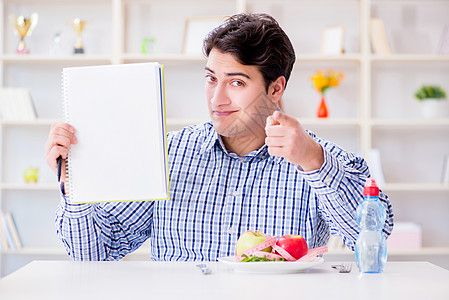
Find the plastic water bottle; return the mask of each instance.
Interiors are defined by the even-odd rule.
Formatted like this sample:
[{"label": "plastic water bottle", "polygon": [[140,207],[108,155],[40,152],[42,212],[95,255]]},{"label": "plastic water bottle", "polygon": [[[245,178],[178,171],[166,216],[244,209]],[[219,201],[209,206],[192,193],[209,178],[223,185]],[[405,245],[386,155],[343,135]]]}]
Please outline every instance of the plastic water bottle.
[{"label": "plastic water bottle", "polygon": [[359,271],[363,273],[382,273],[387,259],[387,254],[386,237],[381,233],[386,219],[386,214],[385,209],[380,202],[378,198],[379,194],[379,190],[374,179],[367,178],[363,193],[364,199],[357,208],[356,215],[356,219],[360,227],[360,232],[356,242],[355,254],[356,256],[356,261]]}]

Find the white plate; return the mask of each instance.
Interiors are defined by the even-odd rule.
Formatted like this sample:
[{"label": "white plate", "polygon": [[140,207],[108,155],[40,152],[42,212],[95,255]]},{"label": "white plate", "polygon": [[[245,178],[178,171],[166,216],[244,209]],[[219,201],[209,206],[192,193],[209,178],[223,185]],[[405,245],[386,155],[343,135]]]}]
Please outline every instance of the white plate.
[{"label": "white plate", "polygon": [[234,271],[242,272],[261,273],[293,273],[303,271],[318,265],[324,262],[324,259],[321,257],[316,257],[306,262],[299,262],[277,261],[248,262],[237,262],[234,256],[229,256],[227,257],[222,257],[218,258],[218,261],[223,264],[229,266],[234,269]]}]

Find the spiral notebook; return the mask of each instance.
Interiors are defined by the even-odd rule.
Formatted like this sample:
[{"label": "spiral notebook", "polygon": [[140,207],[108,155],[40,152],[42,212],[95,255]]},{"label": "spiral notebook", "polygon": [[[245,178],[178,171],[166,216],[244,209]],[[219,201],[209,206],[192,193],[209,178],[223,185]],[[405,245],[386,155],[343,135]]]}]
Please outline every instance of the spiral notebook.
[{"label": "spiral notebook", "polygon": [[66,168],[68,200],[73,203],[158,200],[169,200],[169,186],[164,95],[163,67],[157,63],[138,63],[132,64],[63,68],[63,102],[65,122],[71,124],[76,130],[77,144],[73,144],[69,152]]}]

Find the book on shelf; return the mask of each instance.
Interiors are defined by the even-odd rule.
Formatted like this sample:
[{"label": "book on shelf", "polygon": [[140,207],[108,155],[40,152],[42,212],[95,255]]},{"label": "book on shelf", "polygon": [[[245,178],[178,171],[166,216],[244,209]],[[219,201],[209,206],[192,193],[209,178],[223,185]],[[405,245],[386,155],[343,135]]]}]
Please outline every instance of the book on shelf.
[{"label": "book on shelf", "polygon": [[445,54],[449,54],[449,24],[446,24],[444,28],[438,44],[436,53],[441,55]]},{"label": "book on shelf", "polygon": [[386,32],[385,25],[382,19],[376,18],[371,18],[370,26],[371,28],[371,42],[372,48],[375,54],[382,54],[387,55],[391,54],[391,51]]},{"label": "book on shelf", "polygon": [[71,146],[68,156],[66,173],[68,180],[66,187],[69,201],[73,203],[160,200],[169,200],[168,163],[163,73],[163,67],[157,63],[137,63],[131,64],[63,68],[63,105],[65,113],[65,122],[75,127],[78,143]]},{"label": "book on shelf", "polygon": [[444,156],[443,163],[443,167],[441,179],[441,183],[444,184],[449,184],[449,154],[447,154]]},{"label": "book on shelf", "polygon": [[32,121],[36,119],[36,113],[35,108],[28,89],[20,88],[9,88],[0,88],[0,118],[4,121]]},{"label": "book on shelf", "polygon": [[8,250],[9,248],[8,241],[6,237],[5,228],[3,224],[3,215],[1,211],[0,212],[0,249],[3,250]]},{"label": "book on shelf", "polygon": [[7,250],[16,250],[22,248],[22,244],[15,224],[11,213],[9,212],[0,211],[0,237],[1,241],[2,249]]},{"label": "book on shelf", "polygon": [[4,213],[4,217],[5,216],[8,229],[9,230],[16,249],[21,249],[23,246],[17,229],[16,224],[12,215],[11,212],[8,211]]},{"label": "book on shelf", "polygon": [[369,156],[368,158],[371,177],[375,179],[379,187],[380,186],[381,187],[385,185],[385,179],[383,170],[382,165],[380,150],[375,148],[374,148],[369,151]]}]

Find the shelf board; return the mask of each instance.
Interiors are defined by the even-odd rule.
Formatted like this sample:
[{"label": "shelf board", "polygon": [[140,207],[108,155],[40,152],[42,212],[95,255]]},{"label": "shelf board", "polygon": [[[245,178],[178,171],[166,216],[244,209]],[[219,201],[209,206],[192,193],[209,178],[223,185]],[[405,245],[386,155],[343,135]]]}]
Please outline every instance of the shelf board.
[{"label": "shelf board", "polygon": [[151,250],[149,246],[141,246],[140,248],[133,252],[126,255],[123,259],[126,260],[149,260],[151,252]]},{"label": "shelf board", "polygon": [[[306,125],[308,126],[312,125],[335,126],[359,126],[362,122],[358,119],[348,118],[334,118],[336,119],[328,118],[324,119],[312,118],[305,118],[295,117],[302,125]],[[185,118],[167,118],[167,125],[182,126],[195,125],[206,121],[208,120],[200,119],[191,118],[193,119]]]},{"label": "shelf board", "polygon": [[384,191],[427,191],[425,192],[449,191],[449,184],[433,183],[387,183],[383,185],[382,184],[381,189]]},{"label": "shelf board", "polygon": [[[297,120],[301,122],[301,124],[305,125],[309,125],[338,126],[338,125],[345,126],[358,126],[362,123],[359,119],[347,118],[334,118],[336,119],[328,118],[324,119],[312,118],[303,118],[297,117]],[[49,126],[56,122],[65,122],[61,119],[39,119],[39,118],[33,121],[1,121],[0,124],[4,126],[29,126],[42,125]],[[168,126],[186,126],[199,124],[208,120],[204,119],[194,118],[167,118],[166,120]],[[444,122],[441,125],[449,124],[449,119]],[[389,124],[385,124],[385,126],[389,126]]]},{"label": "shelf board", "polygon": [[3,60],[4,63],[27,63],[31,62],[42,63],[56,63],[79,62],[94,63],[109,64],[111,63],[112,57],[108,55],[61,55],[48,55],[34,54],[24,55],[8,54],[0,56],[0,60]]},{"label": "shelf board", "polygon": [[33,126],[38,125],[49,126],[54,123],[57,122],[63,122],[63,120],[61,119],[52,119],[40,118],[36,118],[38,119],[27,121],[1,121],[0,124],[3,126]]},{"label": "shelf board", "polygon": [[388,251],[388,255],[398,256],[413,255],[419,256],[436,255],[449,255],[449,247],[422,247],[424,248],[410,249],[392,249]]},{"label": "shelf board", "polygon": [[[409,255],[418,256],[426,256],[449,255],[449,247],[422,247],[424,248],[408,249],[388,249],[388,256],[405,256]],[[65,250],[61,248],[51,247],[47,248],[25,247],[18,250],[5,250],[1,251],[2,254],[15,255],[67,255]],[[152,250],[147,246],[143,246],[134,252],[127,255],[127,256],[140,257],[147,259],[149,259],[149,255]],[[340,249],[330,249],[325,255],[354,255],[354,252],[346,248]]]},{"label": "shelf board", "polygon": [[370,57],[371,61],[382,62],[382,61],[389,62],[449,62],[449,55],[426,54],[393,54],[389,55],[371,55]]},{"label": "shelf board", "polygon": [[358,119],[350,118],[322,118],[324,119],[316,118],[304,118],[296,117],[296,118],[302,125],[306,125],[308,126],[312,125],[317,126],[315,125],[332,126],[360,126],[362,122]]},{"label": "shelf board", "polygon": [[393,126],[400,127],[411,127],[416,128],[414,127],[431,126],[449,126],[449,118],[427,119],[423,118],[421,119],[372,119],[371,122],[372,126],[379,127],[389,127]]},{"label": "shelf board", "polygon": [[[51,126],[53,123],[58,122],[65,122],[61,119],[35,119],[37,120],[29,121],[0,121],[1,126],[36,126],[34,125]],[[207,120],[202,119],[188,118],[167,118],[166,120],[168,126],[173,125],[181,125],[185,126],[198,124],[203,122]]]},{"label": "shelf board", "polygon": [[5,250],[1,251],[2,254],[15,255],[63,255],[67,255],[66,251],[64,249],[60,248],[41,248],[29,247],[25,247],[17,250]]},{"label": "shelf board", "polygon": [[[449,118],[439,119],[372,119],[370,124],[374,127],[388,127],[392,126],[405,127],[438,126],[449,126]],[[361,120],[353,118],[328,118],[324,119],[314,118],[308,118],[296,117],[302,124],[313,125],[361,125]],[[37,118],[36,120],[26,121],[0,121],[0,124],[5,126],[40,125],[50,125],[56,122],[63,122],[63,119],[57,119]],[[207,120],[196,118],[167,118],[167,125],[189,125],[202,123]]]},{"label": "shelf board", "polygon": [[[202,54],[192,55],[171,53],[154,53],[148,54],[130,53],[126,53],[122,55],[122,60],[125,62],[138,62],[157,61],[161,62],[168,61],[180,61],[203,62],[206,58]],[[297,53],[297,61],[350,61],[359,62],[362,56],[359,54],[326,55],[321,54],[309,53]]]},{"label": "shelf board", "polygon": [[[0,121],[0,124],[4,126],[29,126],[42,125],[49,126],[56,122],[64,122],[64,120],[60,119],[48,119],[42,118],[44,119],[37,118],[39,119],[28,121]],[[166,121],[167,121],[167,125],[193,125],[201,123],[207,120],[202,119],[192,118],[191,118],[167,118]]]},{"label": "shelf board", "polygon": [[[93,54],[71,55],[61,55],[33,54],[26,55],[8,54],[0,55],[0,59],[5,63],[36,62],[53,62],[57,63],[68,62],[110,63],[113,59],[112,55]],[[140,62],[155,61],[166,62],[175,61],[200,62],[205,61],[205,57],[201,54],[162,53],[141,54],[139,53],[124,53],[119,58],[125,62]],[[449,62],[449,55],[423,54],[394,54],[390,55],[374,55],[368,56],[371,61],[402,62]],[[327,62],[332,61],[336,62],[343,61],[359,62],[365,57],[360,54],[327,55],[316,53],[297,53],[297,61],[323,61]]]},{"label": "shelf board", "polygon": [[315,62],[318,61],[334,62],[345,61],[360,62],[362,58],[361,54],[350,54],[332,55],[328,55],[316,53],[297,53],[296,56],[296,62],[311,61]]},{"label": "shelf board", "polygon": [[[97,3],[101,3],[108,4],[112,1],[110,0],[78,0],[75,2],[80,3],[88,4]],[[5,0],[2,2],[7,3],[19,3],[34,2],[32,1],[14,0]],[[44,1],[40,1],[40,3],[46,3],[44,4],[53,3],[60,3],[65,1],[57,0],[46,0]],[[67,1],[65,2],[69,2],[71,1]],[[139,1],[141,0],[137,0]]]},{"label": "shelf board", "polygon": [[58,191],[59,187],[57,183],[39,183],[35,184],[17,183],[3,183],[0,185],[1,189],[8,190],[45,190]]},{"label": "shelf board", "polygon": [[205,61],[205,57],[200,54],[196,55],[178,54],[174,53],[172,54],[168,53],[162,54],[164,53],[158,54],[156,53],[152,54],[124,53],[121,59],[125,62],[142,62],[157,61],[161,63],[174,61],[175,62],[181,61],[192,62],[200,62]]},{"label": "shelf board", "polygon": [[[388,249],[388,256],[405,256],[409,255],[418,256],[428,256],[445,255],[449,255],[449,247],[421,247],[423,248],[409,249]],[[332,249],[324,255],[354,255],[354,252],[345,247],[341,249]]]},{"label": "shelf board", "polygon": [[204,122],[208,120],[192,118],[167,118],[166,123],[167,121],[167,126],[187,126],[199,124]]}]

